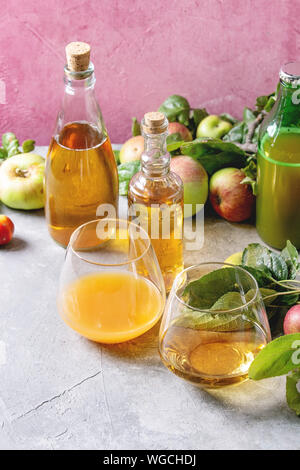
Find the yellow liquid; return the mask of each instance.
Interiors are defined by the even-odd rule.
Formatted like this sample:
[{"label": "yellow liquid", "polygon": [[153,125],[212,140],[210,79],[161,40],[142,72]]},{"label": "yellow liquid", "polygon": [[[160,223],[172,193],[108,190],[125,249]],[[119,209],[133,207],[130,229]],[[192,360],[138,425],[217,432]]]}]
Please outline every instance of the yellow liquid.
[{"label": "yellow liquid", "polygon": [[160,354],[165,365],[174,373],[182,378],[206,388],[216,388],[228,385],[239,383],[247,379],[247,374],[252,361],[259,352],[267,343],[264,333],[259,327],[254,327],[246,331],[224,332],[203,331],[187,328],[171,326],[165,333],[160,342]]},{"label": "yellow liquid", "polygon": [[[182,236],[183,216],[182,218],[183,209],[182,204],[173,205],[174,209],[170,211],[169,237],[163,239],[163,221],[162,210],[159,208],[153,208],[135,203],[135,206],[140,208],[140,215],[139,219],[142,227],[149,233],[149,227],[156,224],[157,230],[156,238],[150,235],[151,242],[156,254],[164,280],[165,286],[167,293],[171,290],[175,277],[184,269],[183,261],[183,243]],[[132,205],[129,195],[129,207]]]},{"label": "yellow liquid", "polygon": [[94,341],[106,343],[115,343],[127,341],[145,333],[159,320],[163,309],[163,300],[161,294],[154,284],[141,277],[128,272],[116,272],[92,274],[79,279],[67,286],[59,297],[58,302],[59,311],[62,317],[68,325],[82,335]]},{"label": "yellow liquid", "polygon": [[50,234],[54,240],[63,246],[67,246],[71,235],[76,228],[84,223],[97,218],[97,209],[102,204],[111,204],[117,211],[118,205],[118,178],[116,165],[109,138],[100,134],[98,130],[86,122],[74,122],[65,126],[59,135],[52,139],[46,161],[45,184],[45,212]]},{"label": "yellow liquid", "polygon": [[258,185],[256,206],[257,210],[256,225],[259,234],[264,241],[273,247],[281,249],[285,246],[288,239],[300,250],[300,167],[282,165],[281,162],[288,164],[300,164],[300,133],[286,131],[279,134],[273,139],[267,138],[263,139],[260,150],[258,154],[258,174],[257,181]]},{"label": "yellow liquid", "polygon": [[[183,225],[183,202],[172,205],[173,209],[169,213],[170,218],[166,226],[168,226],[164,236],[163,210],[159,207],[153,208],[137,199],[133,200],[129,192],[128,199],[129,210],[134,205],[139,214],[139,221],[142,227],[148,232],[160,266],[167,293],[171,290],[175,277],[184,269],[183,256],[183,241],[182,237]],[[150,230],[153,226],[157,228],[152,231],[157,232],[154,237]],[[134,216],[129,219],[134,221]]]}]

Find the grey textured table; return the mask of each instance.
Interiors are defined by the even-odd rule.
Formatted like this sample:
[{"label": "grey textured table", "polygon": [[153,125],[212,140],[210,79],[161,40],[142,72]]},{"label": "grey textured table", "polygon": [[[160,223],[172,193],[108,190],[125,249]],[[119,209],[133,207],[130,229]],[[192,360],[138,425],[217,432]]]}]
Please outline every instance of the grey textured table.
[{"label": "grey textured table", "polygon": [[[0,448],[7,449],[189,449],[300,449],[299,428],[300,420],[286,408],[284,379],[272,379],[259,383],[247,382],[240,386],[212,392],[205,392],[177,378],[161,364],[157,350],[158,327],[132,342],[111,346],[100,346],[81,337],[66,326],[57,314],[56,301],[59,274],[65,252],[50,239],[42,211],[28,213],[1,208],[1,212],[10,215],[16,226],[14,241],[0,249]],[[234,251],[241,250],[248,242],[258,240],[255,227],[245,224],[231,224],[220,219],[208,217],[205,224],[205,243],[201,251],[186,253],[185,265],[208,260],[223,260]]]}]

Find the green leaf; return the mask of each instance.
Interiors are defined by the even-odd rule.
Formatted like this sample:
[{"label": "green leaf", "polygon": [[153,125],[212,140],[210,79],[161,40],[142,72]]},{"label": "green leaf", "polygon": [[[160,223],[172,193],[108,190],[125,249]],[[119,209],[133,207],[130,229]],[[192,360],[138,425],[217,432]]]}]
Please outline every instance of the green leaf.
[{"label": "green leaf", "polygon": [[19,149],[19,141],[16,139],[15,139],[8,144],[7,149],[8,158],[12,157],[13,156],[21,153]]},{"label": "green leaf", "polygon": [[251,267],[258,269],[266,266],[269,261],[269,252],[268,248],[258,243],[252,243],[247,246],[244,250],[242,256],[242,264]]},{"label": "green leaf", "polygon": [[167,151],[170,153],[175,151],[179,149],[180,149],[181,145],[185,142],[181,140],[182,141],[177,141],[175,140],[174,142],[167,144]]},{"label": "green leaf", "polygon": [[0,148],[0,159],[4,159],[3,160],[7,158],[7,152],[4,148]]},{"label": "green leaf", "polygon": [[[266,306],[267,306],[273,302],[277,297],[277,291],[273,289],[265,288],[259,288],[260,292],[265,305]],[[270,297],[268,296],[272,296],[271,298],[267,298],[265,297]]]},{"label": "green leaf", "polygon": [[250,267],[261,270],[263,270],[266,275],[269,272],[272,277],[277,280],[283,280],[287,279],[288,273],[288,268],[286,263],[284,259],[281,255],[274,252],[270,250],[266,247],[260,244],[256,243],[249,244],[244,250],[242,257],[242,265]]},{"label": "green leaf", "polygon": [[259,112],[263,110],[267,103],[269,99],[269,95],[265,95],[257,97],[256,102],[256,107]]},{"label": "green leaf", "polygon": [[208,116],[208,114],[205,108],[200,109],[193,108],[190,114],[190,118],[193,119],[195,128],[197,128],[199,124],[204,118]]},{"label": "green leaf", "polygon": [[254,180],[256,180],[257,172],[257,166],[254,160],[252,159],[251,159],[247,166],[244,168],[243,169],[244,174],[245,172],[245,176],[250,178]]},{"label": "green leaf", "polygon": [[245,175],[245,177],[241,182],[241,184],[250,184],[254,195],[256,196],[257,194],[257,184],[256,180],[257,172],[257,167],[255,162],[252,158],[246,167],[242,169]]},{"label": "green leaf", "polygon": [[265,95],[261,96],[256,99],[256,108],[258,112],[264,111],[269,112],[272,108],[274,104],[276,101],[279,89],[278,85],[277,88],[276,92],[269,95]]},{"label": "green leaf", "polygon": [[[189,306],[199,310],[186,307],[184,314],[175,319],[174,325],[188,328],[211,331],[236,331],[242,329],[248,329],[253,327],[253,321],[257,321],[252,311],[251,307],[245,305],[254,298],[255,290],[251,289],[244,295],[242,295],[239,287],[237,274],[235,268],[223,268],[211,272],[203,276],[198,280],[190,282],[185,288],[182,294],[182,299]],[[269,289],[261,289],[262,297],[276,293],[276,291]],[[211,310],[205,312],[200,310]],[[234,311],[231,310],[238,309]]]},{"label": "green leaf", "polygon": [[120,195],[122,195],[126,196],[128,192],[128,189],[129,183],[133,175],[140,171],[140,162],[138,159],[137,161],[133,161],[121,164],[118,166],[119,186],[119,191]]},{"label": "green leaf", "polygon": [[264,108],[265,111],[268,112],[272,109],[276,101],[276,100],[275,96],[270,96]]},{"label": "green leaf", "polygon": [[252,110],[249,108],[245,107],[243,113],[243,121],[247,123],[247,124],[255,119],[256,117]]},{"label": "green leaf", "polygon": [[[178,317],[174,323],[175,326],[179,326],[187,328],[210,331],[235,331],[253,328],[252,320],[254,320],[254,316],[249,308],[239,309],[253,298],[254,292],[250,290],[244,297],[238,292],[233,291],[223,294],[213,305],[210,309],[214,313],[194,311],[196,310],[187,309],[183,316]],[[238,311],[224,312],[226,310],[238,309]]]},{"label": "green leaf", "polygon": [[232,142],[243,143],[245,139],[245,135],[247,130],[248,130],[246,124],[243,122],[239,122],[223,137],[223,141],[226,142]]},{"label": "green leaf", "polygon": [[24,153],[27,153],[33,151],[35,147],[35,141],[31,139],[27,140],[22,143],[22,149]]},{"label": "green leaf", "polygon": [[184,143],[184,142],[180,133],[175,133],[168,135],[166,141],[167,141],[167,145],[169,145],[175,142],[177,143],[179,142]]},{"label": "green leaf", "polygon": [[280,254],[273,252],[275,251],[270,251],[270,254],[271,264],[269,268],[271,272],[273,277],[278,280],[286,280],[288,277],[288,268],[286,263],[282,256]]},{"label": "green leaf", "polygon": [[175,151],[179,149],[184,142],[180,133],[174,133],[169,135],[168,135],[166,140],[167,144],[167,151],[170,153],[175,153]]},{"label": "green leaf", "polygon": [[132,136],[136,136],[141,135],[141,129],[140,124],[137,119],[138,118],[133,117],[132,120]]},{"label": "green leaf", "polygon": [[249,370],[249,377],[254,380],[260,380],[266,378],[284,375],[295,369],[299,365],[298,360],[300,363],[300,333],[286,335],[278,338],[269,343],[258,355],[253,362]]},{"label": "green leaf", "polygon": [[11,142],[16,141],[17,141],[15,134],[11,132],[7,132],[2,135],[2,144],[4,148],[5,149],[7,150]]},{"label": "green leaf", "polygon": [[288,267],[289,273],[289,279],[295,279],[296,276],[300,266],[299,264],[298,257],[298,252],[295,246],[288,240],[287,241],[286,247],[282,250],[281,254],[285,261]]},{"label": "green leaf", "polygon": [[4,149],[7,153],[8,158],[12,156],[20,153],[19,148],[19,142],[16,137],[12,132],[8,132],[2,135],[2,144]]},{"label": "green leaf", "polygon": [[242,180],[240,184],[246,184],[250,185],[254,196],[258,195],[257,194],[257,182],[251,178],[247,176]]},{"label": "green leaf", "polygon": [[299,294],[286,294],[280,297],[280,302],[278,302],[282,305],[290,306],[290,307],[294,305],[298,302],[299,298]]},{"label": "green leaf", "polygon": [[185,303],[192,307],[206,310],[211,308],[220,297],[229,292],[239,292],[238,285],[236,279],[236,272],[235,268],[228,267],[215,270],[203,276],[197,280],[190,282],[185,288],[183,292],[182,297]]},{"label": "green leaf", "polygon": [[116,163],[117,163],[117,166],[120,162],[120,150],[113,150],[114,155]]},{"label": "green leaf", "polygon": [[300,415],[300,386],[299,388],[300,382],[300,370],[296,370],[286,377],[286,396],[288,405],[292,411],[293,410],[299,417]]},{"label": "green leaf", "polygon": [[219,115],[220,118],[227,121],[233,125],[234,125],[239,122],[238,121],[238,120],[228,113],[223,113]]},{"label": "green leaf", "polygon": [[232,143],[225,142],[220,139],[204,138],[198,138],[191,142],[184,143],[181,147],[181,153],[192,157],[199,161],[210,175],[222,168],[229,167],[233,167],[242,168],[246,163],[245,152]]},{"label": "green leaf", "polygon": [[159,111],[164,113],[170,122],[177,121],[187,126],[188,126],[189,122],[190,106],[188,102],[184,97],[177,95],[172,95],[165,100],[163,104],[159,107]]},{"label": "green leaf", "polygon": [[237,331],[253,328],[253,323],[246,318],[241,312],[216,313],[202,312],[190,310],[187,309],[184,314],[176,318],[173,324],[175,326],[199,330],[206,331],[222,332]]},{"label": "green leaf", "polygon": [[[213,306],[209,309],[213,311],[224,310],[229,310],[241,307],[246,303],[247,303],[246,297],[243,299],[240,293],[241,292],[227,292],[227,293],[221,296],[213,305]],[[251,293],[250,291],[250,300],[252,295],[253,298],[253,292]]]},{"label": "green leaf", "polygon": [[272,280],[269,270],[265,267],[263,266],[258,269],[259,268],[253,268],[253,267],[242,264],[241,267],[249,272],[255,278],[257,282],[259,287],[263,287],[269,285]]},{"label": "green leaf", "polygon": [[187,142],[181,147],[185,152],[189,152],[189,155],[194,156],[200,156],[208,153],[213,154],[226,152],[227,153],[235,154],[239,156],[245,156],[245,152],[234,144],[225,142],[220,139],[214,138],[202,137],[198,138],[191,142]]}]

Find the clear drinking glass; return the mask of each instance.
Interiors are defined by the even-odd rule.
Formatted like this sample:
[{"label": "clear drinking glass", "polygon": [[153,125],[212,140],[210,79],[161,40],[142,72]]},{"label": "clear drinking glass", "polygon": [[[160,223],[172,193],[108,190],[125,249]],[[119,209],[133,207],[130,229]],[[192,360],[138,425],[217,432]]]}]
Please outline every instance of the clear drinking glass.
[{"label": "clear drinking glass", "polygon": [[165,288],[159,265],[148,235],[145,230],[131,222],[119,219],[102,219],[89,222],[77,228],[71,236],[60,278],[60,284],[58,298],[58,307],[60,315],[69,326],[82,335],[94,341],[106,343],[115,343],[127,341],[141,335],[150,329],[161,317],[165,303]]},{"label": "clear drinking glass", "polygon": [[254,358],[271,338],[268,320],[256,280],[243,268],[227,264],[210,262],[192,266],[182,271],[176,278],[170,293],[160,328],[159,349],[162,361],[171,371],[180,377],[207,388],[215,388],[240,382],[246,379],[249,368]]}]

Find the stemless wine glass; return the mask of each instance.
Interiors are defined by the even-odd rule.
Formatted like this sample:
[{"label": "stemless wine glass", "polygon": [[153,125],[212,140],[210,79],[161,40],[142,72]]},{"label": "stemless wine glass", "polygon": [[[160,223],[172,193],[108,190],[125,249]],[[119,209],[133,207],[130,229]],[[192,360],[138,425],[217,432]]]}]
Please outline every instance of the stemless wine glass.
[{"label": "stemless wine glass", "polygon": [[126,341],[141,335],[150,329],[161,317],[165,302],[165,287],[157,259],[148,235],[145,230],[133,223],[126,220],[116,219],[98,219],[85,224],[76,229],[72,235],[69,243],[63,268],[61,273],[58,300],[58,307],[60,315],[69,326],[82,335],[94,341],[106,343],[116,343]]},{"label": "stemless wine glass", "polygon": [[254,358],[271,338],[269,325],[264,306],[257,283],[253,276],[243,268],[229,264],[212,262],[196,265],[185,269],[176,277],[167,303],[160,330],[159,349],[162,361],[173,373],[183,378],[206,388],[216,388],[241,382],[246,379],[249,368]]}]

